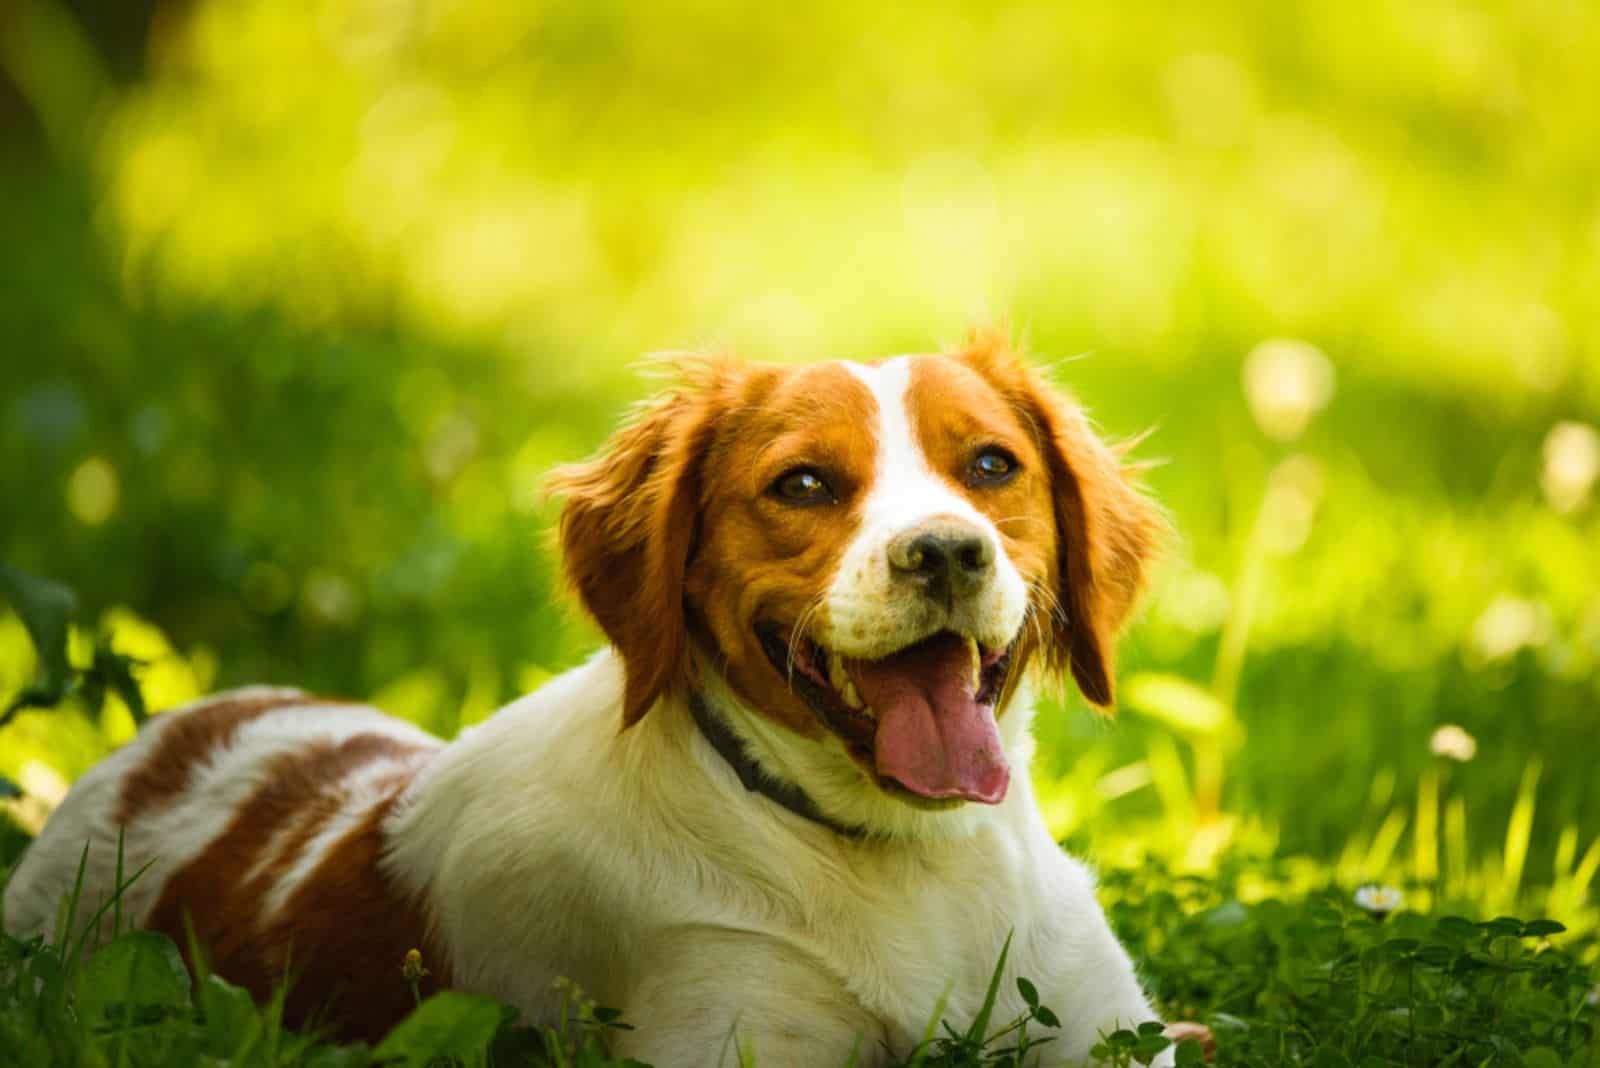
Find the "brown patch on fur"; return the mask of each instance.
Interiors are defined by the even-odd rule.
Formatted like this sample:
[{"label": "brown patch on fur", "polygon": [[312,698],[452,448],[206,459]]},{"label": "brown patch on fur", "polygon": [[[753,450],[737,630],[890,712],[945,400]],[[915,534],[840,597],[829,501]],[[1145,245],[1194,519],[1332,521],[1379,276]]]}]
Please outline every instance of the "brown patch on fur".
[{"label": "brown patch on fur", "polygon": [[151,724],[162,732],[144,762],[130,772],[124,780],[115,819],[118,825],[128,826],[144,814],[181,796],[189,787],[195,768],[219,750],[227,747],[241,726],[275,709],[333,702],[296,691],[237,696],[221,695],[192,708],[171,713]]},{"label": "brown patch on fur", "polygon": [[[839,365],[789,368],[704,360],[681,369],[680,382],[617,432],[594,460],[556,471],[551,490],[567,498],[560,523],[566,577],[627,665],[624,727],[637,723],[659,696],[682,691],[690,683],[689,635],[698,634],[719,654],[724,672],[742,696],[792,729],[816,737],[824,730],[808,707],[773,674],[752,629],[757,621],[795,622],[811,608],[856,526],[852,504],[872,480],[871,394]],[[838,506],[799,509],[776,502],[766,491],[775,479],[799,464],[813,466],[827,476],[840,497]]]},{"label": "brown patch on fur", "polygon": [[[399,972],[407,950],[418,948],[433,976],[423,981],[428,991],[447,984],[443,957],[432,948],[422,908],[385,878],[379,864],[384,847],[382,823],[431,750],[379,734],[357,734],[337,743],[325,741],[276,757],[267,768],[262,787],[239,808],[225,830],[166,883],[146,925],[171,935],[188,955],[187,921],[212,970],[264,1000],[286,977],[292,981],[285,1007],[285,1021],[294,1027],[324,1019],[341,1038],[377,1040],[415,1005]],[[355,772],[376,760],[396,761],[393,775],[377,783],[363,818],[325,852],[318,866],[293,890],[279,913],[267,915],[269,893],[287,876],[316,836],[351,804],[342,790]]]},{"label": "brown patch on fur", "polygon": [[659,696],[681,689],[687,682],[688,638],[682,602],[685,569],[697,534],[700,462],[715,431],[714,415],[724,407],[723,395],[734,390],[734,366],[710,361],[686,368],[683,385],[657,398],[614,435],[594,460],[558,469],[551,477],[550,489],[568,499],[559,523],[566,579],[624,659],[627,675],[622,725],[637,723]]},{"label": "brown patch on fur", "polygon": [[[1029,623],[1015,645],[1006,689],[996,702],[996,715],[1003,715],[1033,655],[1050,644],[1048,621],[1055,615],[1059,552],[1051,470],[1030,421],[1012,406],[998,386],[960,358],[926,358],[915,360],[907,398],[917,442],[931,470],[990,520],[999,536],[1002,550],[1029,588],[1030,607]],[[1003,449],[1016,459],[1019,471],[1009,481],[996,485],[971,485],[967,475],[978,455],[993,446]]]},{"label": "brown patch on fur", "polygon": [[976,331],[956,356],[987,379],[1025,419],[1049,468],[1058,541],[1057,600],[1061,611],[1054,613],[1049,658],[1055,670],[1070,670],[1087,700],[1104,707],[1113,703],[1115,638],[1142,590],[1148,565],[1157,553],[1164,522],[1158,508],[1138,491],[1116,453],[1098,440],[1080,409],[1035,370],[1024,363],[1001,331]]},{"label": "brown patch on fur", "polygon": [[[829,623],[821,600],[860,525],[860,508],[876,477],[876,405],[869,389],[840,363],[797,368],[759,368],[758,388],[721,417],[719,432],[707,459],[700,518],[708,535],[702,538],[686,572],[686,595],[693,630],[703,638],[702,647],[716,651],[721,672],[744,703],[794,733],[820,739],[828,731],[811,708],[775,670],[755,635],[758,623],[797,628],[814,637]],[[768,492],[783,475],[801,466],[815,471],[832,490],[833,502],[799,508]]]}]

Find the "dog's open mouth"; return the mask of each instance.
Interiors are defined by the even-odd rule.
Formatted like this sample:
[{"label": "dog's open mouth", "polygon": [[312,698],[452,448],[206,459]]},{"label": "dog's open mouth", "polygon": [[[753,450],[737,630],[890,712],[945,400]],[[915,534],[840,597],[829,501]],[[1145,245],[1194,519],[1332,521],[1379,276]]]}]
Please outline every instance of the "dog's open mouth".
[{"label": "dog's open mouth", "polygon": [[778,624],[766,624],[756,630],[772,664],[852,754],[884,787],[933,802],[975,801],[992,804],[1004,799],[1010,776],[995,718],[995,706],[1004,690],[1011,661],[1011,648],[986,649],[970,637],[943,631],[875,661],[842,656],[808,637],[794,635]]}]

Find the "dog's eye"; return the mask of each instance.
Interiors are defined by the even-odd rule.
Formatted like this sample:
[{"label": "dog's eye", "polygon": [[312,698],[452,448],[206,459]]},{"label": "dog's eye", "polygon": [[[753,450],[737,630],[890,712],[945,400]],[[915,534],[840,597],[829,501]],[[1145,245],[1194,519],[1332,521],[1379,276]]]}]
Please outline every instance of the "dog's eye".
[{"label": "dog's eye", "polygon": [[994,485],[1008,481],[1019,468],[1017,461],[1007,452],[998,448],[987,448],[979,453],[973,460],[969,469],[969,480],[973,485],[984,484]]},{"label": "dog's eye", "polygon": [[787,503],[805,505],[832,503],[835,499],[833,492],[827,483],[817,471],[808,467],[799,467],[784,473],[772,485],[769,492]]}]

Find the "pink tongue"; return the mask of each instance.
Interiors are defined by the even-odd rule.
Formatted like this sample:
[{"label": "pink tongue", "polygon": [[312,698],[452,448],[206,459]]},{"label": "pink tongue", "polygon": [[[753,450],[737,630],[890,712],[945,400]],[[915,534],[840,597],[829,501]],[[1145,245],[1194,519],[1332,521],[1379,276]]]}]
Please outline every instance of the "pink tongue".
[{"label": "pink tongue", "polygon": [[882,660],[852,663],[861,698],[878,714],[874,748],[877,773],[916,794],[933,799],[955,798],[993,804],[1003,800],[1009,781],[1009,771],[991,709],[974,700],[971,653],[964,640],[946,632]]}]

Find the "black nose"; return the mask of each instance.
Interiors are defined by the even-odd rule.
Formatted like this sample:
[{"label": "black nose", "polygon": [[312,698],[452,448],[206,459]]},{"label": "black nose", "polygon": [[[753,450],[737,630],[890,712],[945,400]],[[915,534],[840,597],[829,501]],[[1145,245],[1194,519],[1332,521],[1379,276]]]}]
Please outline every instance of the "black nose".
[{"label": "black nose", "polygon": [[921,525],[894,538],[887,547],[891,569],[904,578],[921,584],[929,595],[941,601],[967,596],[981,587],[991,574],[994,562],[994,544],[984,534],[962,522],[947,521]]}]

